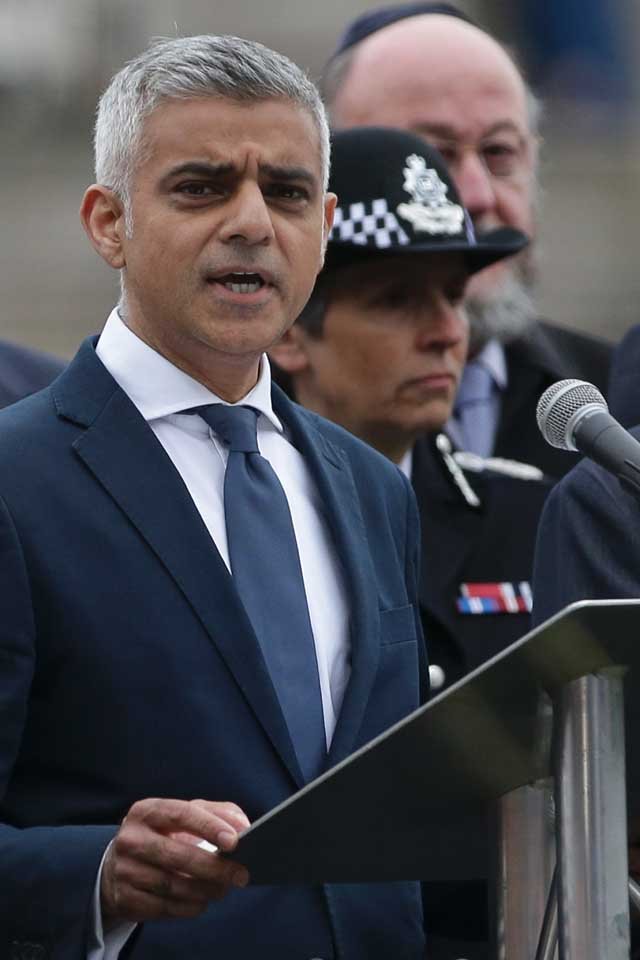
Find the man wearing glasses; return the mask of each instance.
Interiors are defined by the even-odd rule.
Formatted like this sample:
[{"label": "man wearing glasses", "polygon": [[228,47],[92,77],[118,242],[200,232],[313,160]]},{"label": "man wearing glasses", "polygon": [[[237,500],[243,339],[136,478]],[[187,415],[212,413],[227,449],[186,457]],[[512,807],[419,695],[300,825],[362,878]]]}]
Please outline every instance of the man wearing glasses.
[{"label": "man wearing glasses", "polygon": [[[371,10],[351,23],[345,30],[325,70],[325,95],[334,128],[376,124],[401,127],[425,137],[443,153],[477,231],[503,226],[516,227],[535,239],[537,223],[538,126],[540,106],[508,51],[453,6],[446,3],[415,3]],[[575,459],[546,445],[536,429],[535,406],[542,391],[557,379],[572,376],[605,386],[610,352],[604,341],[538,320],[533,295],[536,276],[536,246],[481,273],[470,282],[465,302],[471,325],[470,359],[465,369],[449,431],[458,446],[484,457],[498,456],[534,464],[553,477],[563,475]]]}]

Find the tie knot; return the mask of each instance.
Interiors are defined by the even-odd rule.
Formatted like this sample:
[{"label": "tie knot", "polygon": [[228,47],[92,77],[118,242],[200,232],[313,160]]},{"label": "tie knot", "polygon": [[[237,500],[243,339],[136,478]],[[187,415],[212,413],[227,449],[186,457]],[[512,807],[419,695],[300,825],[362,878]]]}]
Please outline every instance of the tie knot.
[{"label": "tie knot", "polygon": [[259,413],[256,409],[248,406],[230,406],[219,403],[199,407],[195,410],[207,423],[229,446],[230,452],[258,453],[257,436],[257,420]]}]

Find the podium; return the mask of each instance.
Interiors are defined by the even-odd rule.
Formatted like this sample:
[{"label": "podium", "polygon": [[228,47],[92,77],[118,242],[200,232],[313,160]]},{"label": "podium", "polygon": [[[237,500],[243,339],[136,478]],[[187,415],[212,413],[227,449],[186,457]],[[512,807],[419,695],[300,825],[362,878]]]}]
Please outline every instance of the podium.
[{"label": "podium", "polygon": [[253,883],[348,882],[408,880],[453,881],[491,877],[496,893],[496,956],[503,960],[553,960],[557,934],[561,960],[626,960],[629,956],[629,910],[626,814],[640,815],[640,679],[640,601],[587,601],[573,604],[398,723],[251,825],[241,838],[233,857],[248,868]]}]

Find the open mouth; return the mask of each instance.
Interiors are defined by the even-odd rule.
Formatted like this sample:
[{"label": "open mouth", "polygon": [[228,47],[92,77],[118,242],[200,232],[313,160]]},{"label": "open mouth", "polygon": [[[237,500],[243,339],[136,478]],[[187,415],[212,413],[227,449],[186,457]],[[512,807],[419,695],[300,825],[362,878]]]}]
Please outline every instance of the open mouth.
[{"label": "open mouth", "polygon": [[266,282],[260,274],[251,272],[232,272],[214,278],[212,282],[220,284],[230,291],[237,294],[252,294],[257,292],[266,285]]}]

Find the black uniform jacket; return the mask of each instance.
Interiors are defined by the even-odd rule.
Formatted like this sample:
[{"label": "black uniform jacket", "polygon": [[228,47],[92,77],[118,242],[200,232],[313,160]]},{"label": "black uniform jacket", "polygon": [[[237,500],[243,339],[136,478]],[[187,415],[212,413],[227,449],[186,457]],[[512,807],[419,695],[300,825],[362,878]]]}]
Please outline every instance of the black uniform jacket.
[{"label": "black uniform jacket", "polygon": [[[526,479],[489,469],[463,471],[463,478],[480,501],[478,507],[469,503],[437,444],[436,436],[422,438],[414,447],[412,482],[418,501],[421,520],[422,560],[419,582],[420,609],[431,669],[441,667],[445,681],[437,693],[520,638],[530,627],[529,612],[463,614],[456,609],[463,583],[481,583],[486,585],[531,583],[534,547],[539,515],[552,483],[545,478]],[[487,886],[479,877],[477,882],[425,884],[424,899],[430,959],[445,960],[460,957],[476,960],[488,959]]]},{"label": "black uniform jacket", "polygon": [[537,523],[546,497],[552,485],[546,478],[526,479],[488,469],[478,472],[467,470],[463,474],[480,501],[479,507],[469,504],[436,445],[435,437],[420,439],[414,449],[412,480],[421,516],[422,556],[419,595],[423,625],[430,664],[442,667],[448,685],[504,649],[530,629],[530,613],[461,613],[457,606],[465,584],[512,584],[517,593],[520,585],[531,583]]}]

